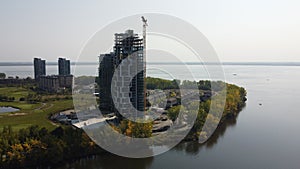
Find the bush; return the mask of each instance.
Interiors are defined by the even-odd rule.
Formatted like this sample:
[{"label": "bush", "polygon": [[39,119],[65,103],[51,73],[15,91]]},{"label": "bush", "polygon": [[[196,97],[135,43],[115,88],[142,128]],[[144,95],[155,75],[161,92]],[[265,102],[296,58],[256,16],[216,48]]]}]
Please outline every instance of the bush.
[{"label": "bush", "polygon": [[15,97],[10,97],[9,96],[8,101],[13,102],[15,99]]},{"label": "bush", "polygon": [[6,78],[6,74],[4,73],[0,73],[0,79],[5,79]]},{"label": "bush", "polygon": [[0,95],[0,101],[8,101],[8,97],[6,96]]}]

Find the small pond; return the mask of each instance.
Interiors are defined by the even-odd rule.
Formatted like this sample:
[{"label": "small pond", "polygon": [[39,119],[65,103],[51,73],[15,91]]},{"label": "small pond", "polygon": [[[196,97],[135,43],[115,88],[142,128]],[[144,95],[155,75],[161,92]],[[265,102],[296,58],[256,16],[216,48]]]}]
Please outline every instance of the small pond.
[{"label": "small pond", "polygon": [[11,107],[0,107],[0,113],[4,113],[13,112],[19,111],[19,109]]}]

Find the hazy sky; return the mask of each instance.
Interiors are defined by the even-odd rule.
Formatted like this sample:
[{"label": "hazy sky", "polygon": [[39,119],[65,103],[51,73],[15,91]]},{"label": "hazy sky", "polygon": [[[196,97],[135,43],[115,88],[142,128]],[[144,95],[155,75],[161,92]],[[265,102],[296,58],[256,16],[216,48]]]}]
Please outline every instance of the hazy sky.
[{"label": "hazy sky", "polygon": [[35,0],[0,0],[0,41],[1,51],[0,49],[1,62],[10,61],[32,61],[33,57],[38,56],[51,61],[56,61],[58,56],[64,56],[71,59],[75,59],[86,42],[96,31],[113,21],[133,14],[154,12],[172,15],[188,21],[199,29],[209,40],[216,50],[219,56],[221,61],[300,61],[300,0],[204,0],[149,0],[145,1],[139,0],[106,0],[91,0],[87,1],[79,0],[51,0],[47,1]]}]

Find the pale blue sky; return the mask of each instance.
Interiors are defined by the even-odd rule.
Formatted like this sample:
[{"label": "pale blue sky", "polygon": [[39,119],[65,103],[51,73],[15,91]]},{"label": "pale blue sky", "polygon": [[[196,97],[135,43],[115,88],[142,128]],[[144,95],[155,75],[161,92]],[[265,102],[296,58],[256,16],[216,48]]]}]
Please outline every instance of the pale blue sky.
[{"label": "pale blue sky", "polygon": [[154,12],[167,14],[176,16],[189,22],[198,28],[209,40],[216,50],[221,61],[300,61],[300,0],[294,0],[190,0],[183,1],[179,0],[151,0],[146,1],[138,0],[109,0],[105,1],[93,0],[88,1],[78,0],[53,0],[49,1],[33,0],[1,0],[0,3],[0,41],[1,51],[0,49],[1,62],[8,61],[32,61],[33,57],[38,56],[51,61],[56,61],[58,56],[64,56],[74,60],[78,55],[81,49],[88,39],[99,29],[113,21],[133,14]]}]

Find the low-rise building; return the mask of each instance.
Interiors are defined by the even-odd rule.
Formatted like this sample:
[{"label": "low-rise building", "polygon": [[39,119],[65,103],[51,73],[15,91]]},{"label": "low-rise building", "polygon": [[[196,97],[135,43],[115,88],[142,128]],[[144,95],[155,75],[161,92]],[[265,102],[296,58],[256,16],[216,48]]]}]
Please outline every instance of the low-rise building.
[{"label": "low-rise building", "polygon": [[73,75],[51,75],[49,76],[40,76],[39,80],[38,85],[40,89],[49,92],[57,92],[60,90],[68,88],[70,89],[72,88],[73,80]]}]

